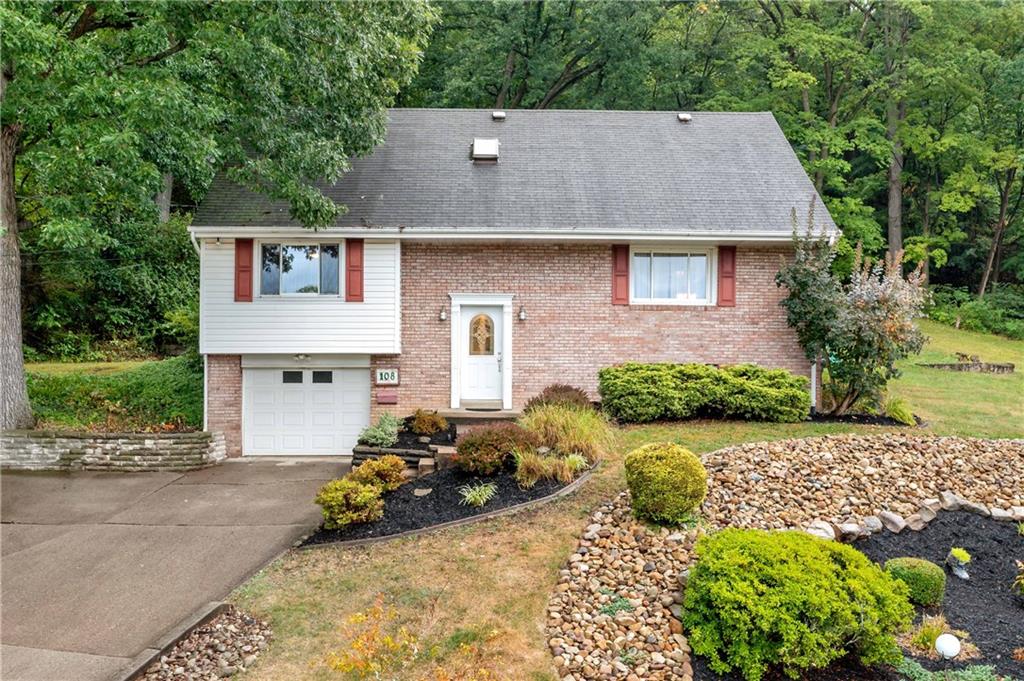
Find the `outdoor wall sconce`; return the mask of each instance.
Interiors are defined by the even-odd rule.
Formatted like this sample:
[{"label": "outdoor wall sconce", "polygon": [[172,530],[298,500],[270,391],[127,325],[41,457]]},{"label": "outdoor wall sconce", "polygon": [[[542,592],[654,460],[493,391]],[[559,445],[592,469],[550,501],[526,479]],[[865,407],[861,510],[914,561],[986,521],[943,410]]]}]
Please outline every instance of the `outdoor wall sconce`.
[{"label": "outdoor wall sconce", "polygon": [[523,322],[527,320],[527,314],[524,307],[520,307],[520,309],[518,313],[518,319]]},{"label": "outdoor wall sconce", "polygon": [[442,322],[446,321],[448,317],[446,309],[443,306],[440,310],[439,314],[438,319]]}]

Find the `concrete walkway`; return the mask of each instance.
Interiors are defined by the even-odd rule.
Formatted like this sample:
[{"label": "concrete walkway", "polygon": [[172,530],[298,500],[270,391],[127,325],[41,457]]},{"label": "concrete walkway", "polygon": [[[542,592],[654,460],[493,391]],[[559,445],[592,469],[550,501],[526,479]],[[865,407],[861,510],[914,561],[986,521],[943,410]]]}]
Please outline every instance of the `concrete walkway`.
[{"label": "concrete walkway", "polygon": [[1,678],[5,681],[104,681],[118,678],[174,628],[209,603],[223,599],[231,590],[318,524],[321,515],[312,500],[320,484],[343,473],[347,466],[337,460],[234,460],[210,469],[188,473],[0,473],[0,610]]}]

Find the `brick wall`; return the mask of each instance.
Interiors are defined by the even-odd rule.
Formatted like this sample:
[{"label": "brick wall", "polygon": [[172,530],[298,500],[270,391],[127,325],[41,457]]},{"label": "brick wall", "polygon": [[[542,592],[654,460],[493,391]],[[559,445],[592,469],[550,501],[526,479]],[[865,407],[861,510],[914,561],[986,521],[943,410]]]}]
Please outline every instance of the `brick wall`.
[{"label": "brick wall", "polygon": [[187,470],[205,467],[226,458],[225,443],[222,435],[204,432],[196,433],[74,433],[39,431],[6,431],[0,434],[0,467],[12,470],[59,470],[74,469],[132,471]]},{"label": "brick wall", "polygon": [[232,457],[242,456],[242,380],[241,359],[239,355],[207,355],[207,386],[208,400],[206,429],[210,431],[222,433],[224,438],[227,456]]},{"label": "brick wall", "polygon": [[382,407],[373,402],[374,414],[384,409],[404,414],[417,407],[442,408],[450,407],[450,321],[438,321],[439,310],[450,310],[449,293],[512,293],[515,313],[523,306],[529,318],[523,322],[513,315],[513,405],[516,409],[550,382],[566,382],[583,388],[596,398],[598,369],[628,360],[721,363],[755,362],[809,376],[810,368],[778,304],[784,294],[773,281],[782,258],[792,251],[788,248],[737,248],[737,300],[734,308],[661,306],[612,306],[611,301],[611,247],[606,244],[530,244],[470,245],[405,243],[402,250],[402,355],[372,357],[373,366],[399,366],[401,381],[398,406]]}]

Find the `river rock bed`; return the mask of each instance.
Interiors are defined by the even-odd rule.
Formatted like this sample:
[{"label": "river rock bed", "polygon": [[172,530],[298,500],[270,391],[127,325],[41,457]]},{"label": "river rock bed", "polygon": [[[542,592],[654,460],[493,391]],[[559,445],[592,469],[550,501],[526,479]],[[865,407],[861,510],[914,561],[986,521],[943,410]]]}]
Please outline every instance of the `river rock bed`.
[{"label": "river rock bed", "polygon": [[252,666],[270,641],[271,631],[268,624],[230,607],[211,620],[197,628],[149,666],[141,678],[145,681],[213,681],[234,676]]}]

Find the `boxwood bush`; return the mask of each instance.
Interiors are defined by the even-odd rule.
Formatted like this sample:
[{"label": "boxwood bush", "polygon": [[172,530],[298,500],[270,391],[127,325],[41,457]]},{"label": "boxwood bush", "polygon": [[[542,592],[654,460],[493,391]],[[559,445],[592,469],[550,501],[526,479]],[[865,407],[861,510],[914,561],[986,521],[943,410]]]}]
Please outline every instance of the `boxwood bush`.
[{"label": "boxwood bush", "polygon": [[625,457],[625,474],[631,497],[631,504],[635,515],[639,518],[667,525],[679,525],[689,520],[705,498],[707,490],[707,473],[697,456],[681,446],[673,443],[652,443],[632,451]]},{"label": "boxwood bush", "polygon": [[908,600],[908,588],[852,547],[799,532],[773,532],[732,528],[701,538],[696,545],[697,562],[691,573],[685,591],[683,621],[694,653],[706,657],[712,669],[720,674],[736,670],[748,681],[759,681],[770,667],[778,667],[790,677],[797,678],[806,670],[823,668],[847,654],[853,654],[864,664],[896,663],[902,658],[894,635],[909,625],[915,612]]},{"label": "boxwood bush", "polygon": [[911,602],[924,606],[933,606],[940,605],[944,599],[946,583],[946,575],[943,568],[927,560],[913,557],[900,557],[886,561],[884,568],[893,577],[905,583],[908,587]]},{"label": "boxwood bush", "polygon": [[806,418],[811,407],[807,379],[780,369],[767,369],[752,365],[741,365],[718,368],[701,364],[658,364],[628,363],[599,370],[599,390],[604,411],[623,422],[645,422],[657,420],[682,420],[701,417],[781,422],[797,422]]}]

